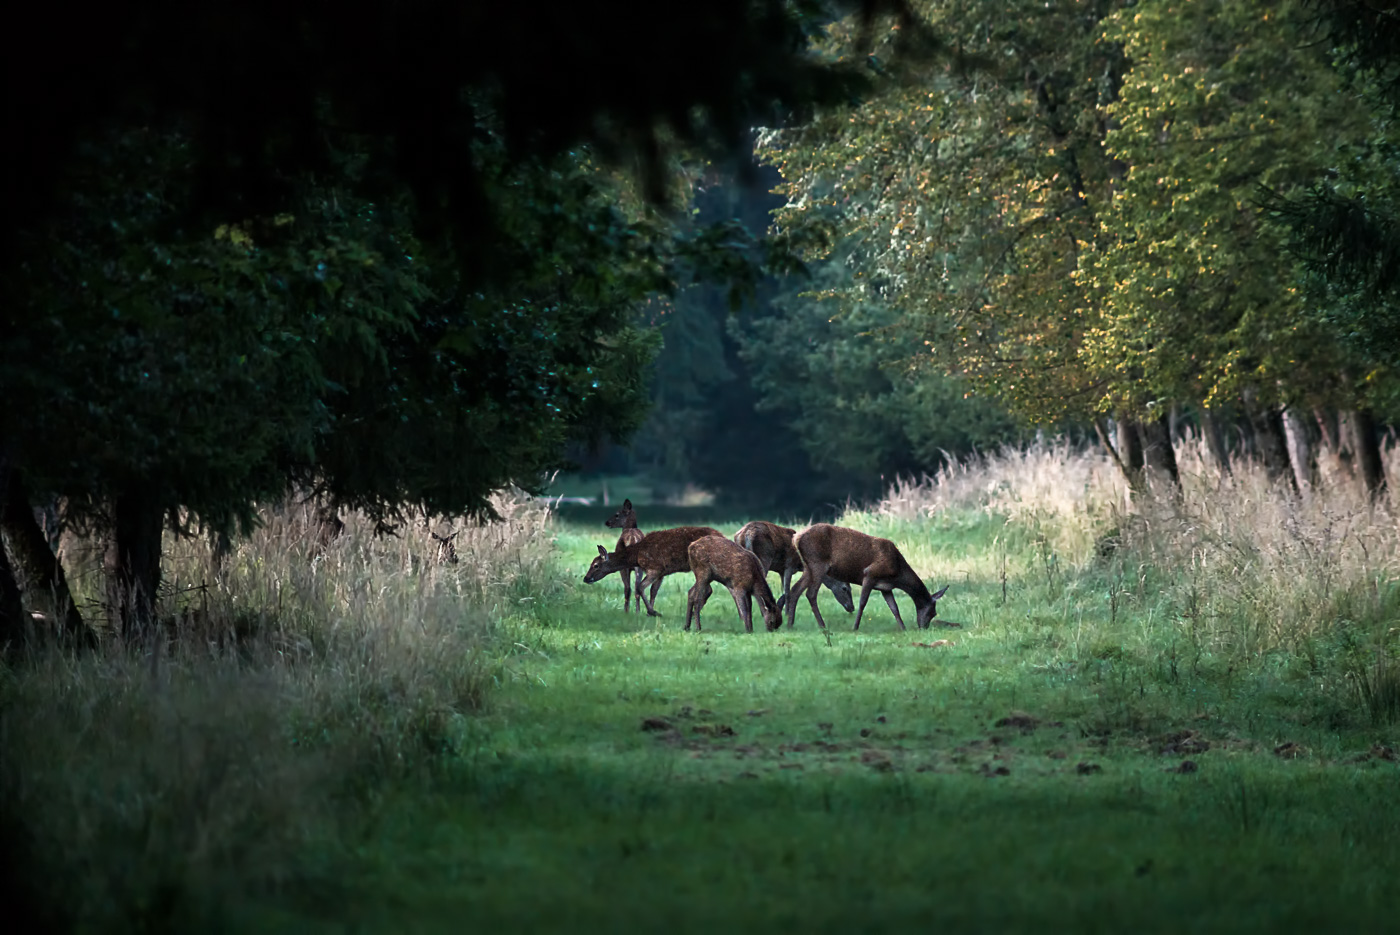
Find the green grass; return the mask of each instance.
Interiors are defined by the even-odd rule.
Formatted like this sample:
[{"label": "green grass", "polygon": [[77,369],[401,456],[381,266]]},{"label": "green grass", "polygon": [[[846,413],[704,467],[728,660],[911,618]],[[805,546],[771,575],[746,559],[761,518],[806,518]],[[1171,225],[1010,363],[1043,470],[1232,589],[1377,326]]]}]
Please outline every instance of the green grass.
[{"label": "green grass", "polygon": [[[487,713],[465,725],[457,754],[414,783],[386,790],[340,843],[271,902],[249,909],[248,926],[399,931],[910,931],[939,926],[988,931],[1156,931],[1389,930],[1400,901],[1400,766],[1369,751],[1399,745],[1395,723],[1369,722],[1359,696],[1331,664],[1346,648],[1319,640],[1304,652],[1246,655],[1206,638],[1180,588],[1131,563],[1071,567],[1031,525],[1010,526],[984,513],[950,510],[919,524],[866,517],[870,530],[894,536],[918,570],[951,589],[938,614],[965,627],[901,632],[878,597],[868,606],[861,632],[824,591],[821,609],[833,629],[819,633],[804,600],[792,631],[744,634],[730,600],[716,593],[699,634],[682,632],[687,575],[668,579],[658,600],[659,618],[623,614],[618,577],[588,587],[580,582],[602,530],[564,526],[557,536],[563,591],[506,609],[508,646]],[[1376,592],[1381,614],[1395,610],[1395,594]]]}]

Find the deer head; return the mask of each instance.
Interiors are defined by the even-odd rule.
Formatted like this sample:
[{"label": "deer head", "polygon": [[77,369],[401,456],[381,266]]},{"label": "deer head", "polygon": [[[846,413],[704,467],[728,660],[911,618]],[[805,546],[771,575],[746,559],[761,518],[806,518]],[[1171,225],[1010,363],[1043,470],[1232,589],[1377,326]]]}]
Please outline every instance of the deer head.
[{"label": "deer head", "polygon": [[584,577],[584,583],[591,584],[601,580],[609,574],[619,570],[622,566],[615,561],[614,557],[609,554],[604,546],[598,545],[599,554],[592,562]]},{"label": "deer head", "polygon": [[437,552],[437,559],[439,563],[455,563],[459,561],[453,541],[458,533],[453,532],[446,536],[440,536],[435,533],[430,533],[431,537],[438,543]]},{"label": "deer head", "polygon": [[929,603],[918,608],[917,621],[917,627],[921,629],[929,628],[932,621],[936,616],[936,602],[948,591],[948,585],[936,592],[931,593]]},{"label": "deer head", "polygon": [[781,612],[776,602],[763,600],[760,596],[758,602],[760,613],[767,630],[771,632],[780,629],[782,624]]},{"label": "deer head", "polygon": [[604,523],[607,528],[635,528],[637,524],[635,511],[629,497],[617,512]]}]

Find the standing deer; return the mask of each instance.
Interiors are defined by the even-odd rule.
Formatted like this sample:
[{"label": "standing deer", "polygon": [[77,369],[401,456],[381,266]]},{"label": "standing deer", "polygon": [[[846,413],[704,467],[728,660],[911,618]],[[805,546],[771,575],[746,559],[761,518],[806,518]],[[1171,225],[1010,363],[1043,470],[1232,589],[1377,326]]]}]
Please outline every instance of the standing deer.
[{"label": "standing deer", "polygon": [[[707,536],[724,536],[719,531],[709,527],[684,526],[650,533],[633,545],[621,545],[610,555],[602,545],[598,545],[599,554],[593,561],[584,577],[584,583],[595,583],[613,572],[630,573],[634,568],[644,571],[644,579],[638,586],[638,597],[646,603],[648,616],[661,616],[654,609],[655,598],[664,576],[690,570],[688,548],[691,542]],[[643,594],[643,586],[650,583],[650,595]]]},{"label": "standing deer", "polygon": [[[792,540],[797,530],[764,521],[753,521],[742,527],[734,536],[732,541],[756,555],[765,574],[775,570],[780,574],[782,591],[777,600],[777,607],[781,612],[790,596],[790,585],[793,575],[802,570],[802,561]],[[850,584],[827,575],[821,580],[848,613],[855,610]]]},{"label": "standing deer", "polygon": [[780,611],[769,587],[763,567],[755,554],[721,536],[706,536],[692,542],[688,548],[689,565],[695,576],[695,583],[688,592],[685,630],[689,631],[693,616],[697,632],[701,629],[700,617],[702,609],[712,593],[712,582],[717,581],[728,588],[738,610],[746,632],[753,632],[752,601],[756,595],[761,615],[769,632],[781,627]]},{"label": "standing deer", "polygon": [[936,601],[946,593],[947,586],[932,595],[891,540],[873,537],[855,530],[823,523],[813,525],[795,535],[794,542],[805,568],[786,607],[788,627],[793,626],[798,594],[805,593],[820,627],[826,627],[818,609],[816,598],[822,578],[827,575],[848,583],[861,585],[861,595],[855,625],[857,631],[871,590],[879,590],[890,608],[901,630],[905,628],[892,592],[896,588],[903,590],[913,598],[917,611],[917,626],[921,629],[928,628],[936,614]]},{"label": "standing deer", "polygon": [[[620,550],[625,546],[634,545],[645,537],[645,533],[637,527],[636,513],[629,497],[617,512],[604,523],[607,528],[618,528],[622,530],[615,549]],[[631,610],[633,574],[624,571],[621,576],[624,587],[624,613]],[[639,567],[635,570],[636,592],[636,609],[640,612],[642,600],[642,586],[643,570]]]}]

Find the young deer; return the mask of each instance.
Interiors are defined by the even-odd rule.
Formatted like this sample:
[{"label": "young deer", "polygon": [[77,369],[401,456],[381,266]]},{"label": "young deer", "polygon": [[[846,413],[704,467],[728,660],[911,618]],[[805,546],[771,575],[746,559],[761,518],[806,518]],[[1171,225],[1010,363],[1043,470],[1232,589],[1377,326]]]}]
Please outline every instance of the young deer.
[{"label": "young deer", "polygon": [[[602,545],[598,546],[599,555],[594,559],[584,577],[584,583],[594,583],[614,572],[630,573],[634,569],[640,569],[645,575],[638,587],[638,597],[646,603],[648,616],[661,616],[654,609],[655,598],[664,576],[690,570],[688,548],[691,542],[707,536],[724,536],[719,531],[709,527],[686,526],[652,532],[633,545],[621,545],[610,555]],[[644,595],[643,586],[650,582],[650,596]]]},{"label": "young deer", "polygon": [[[604,523],[607,528],[618,528],[622,530],[615,550],[620,550],[625,546],[634,545],[645,537],[645,533],[637,527],[636,513],[629,497],[617,512]],[[630,612],[633,592],[632,585],[633,574],[624,571],[621,576],[624,587],[624,612]],[[643,570],[639,567],[635,570],[636,592],[636,610],[640,613]]]},{"label": "young deer", "polygon": [[[777,608],[782,611],[790,595],[790,585],[793,575],[802,570],[802,561],[792,540],[797,530],[764,521],[753,521],[742,527],[732,538],[735,543],[756,555],[765,574],[775,570],[780,575],[782,591],[777,600]],[[855,610],[850,584],[827,575],[822,581],[848,613]]]},{"label": "young deer", "polygon": [[855,626],[857,631],[872,588],[880,591],[902,631],[905,627],[892,592],[896,588],[903,590],[913,598],[917,611],[917,626],[922,629],[929,627],[936,614],[936,601],[946,593],[947,587],[931,594],[891,540],[873,537],[855,530],[823,523],[811,526],[795,535],[794,542],[804,565],[803,576],[798,580],[786,609],[788,627],[793,626],[798,594],[805,593],[820,627],[826,628],[817,606],[816,596],[823,576],[827,575],[849,583],[862,585]]},{"label": "young deer", "polygon": [[701,629],[700,617],[702,609],[712,593],[712,582],[717,581],[728,588],[738,610],[746,632],[753,632],[752,601],[755,595],[767,630],[772,631],[782,626],[780,612],[767,582],[766,574],[755,554],[721,536],[706,536],[691,543],[688,548],[689,565],[695,576],[695,583],[688,592],[685,630],[689,631],[693,616],[697,632]]}]

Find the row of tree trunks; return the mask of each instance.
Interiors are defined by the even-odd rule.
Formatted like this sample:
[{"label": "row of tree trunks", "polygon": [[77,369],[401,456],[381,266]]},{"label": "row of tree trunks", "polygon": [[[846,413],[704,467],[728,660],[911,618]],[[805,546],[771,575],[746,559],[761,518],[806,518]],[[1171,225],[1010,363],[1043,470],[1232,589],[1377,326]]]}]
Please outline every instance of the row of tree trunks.
[{"label": "row of tree trunks", "polygon": [[63,569],[36,518],[19,472],[0,465],[0,525],[12,551],[16,576],[24,581],[29,601],[59,626],[64,637],[80,646],[89,647],[96,643],[94,632],[87,626],[73,600]]},{"label": "row of tree trunks", "polygon": [[[1373,415],[1367,410],[1344,410],[1334,416],[1318,408],[1310,421],[1301,407],[1263,404],[1248,390],[1241,401],[1244,418],[1235,424],[1241,449],[1246,455],[1259,458],[1271,480],[1288,484],[1294,491],[1306,495],[1318,485],[1317,442],[1338,453],[1350,473],[1360,478],[1370,498],[1380,497],[1387,488],[1379,434]],[[1155,420],[1139,421],[1120,415],[1110,430],[1101,419],[1093,423],[1100,441],[1136,492],[1144,491],[1147,476],[1155,474],[1179,489],[1180,477],[1172,440],[1183,422],[1179,412]],[[1198,411],[1200,426],[1208,448],[1224,475],[1232,473],[1231,452],[1225,436],[1226,419],[1204,408]]]}]

